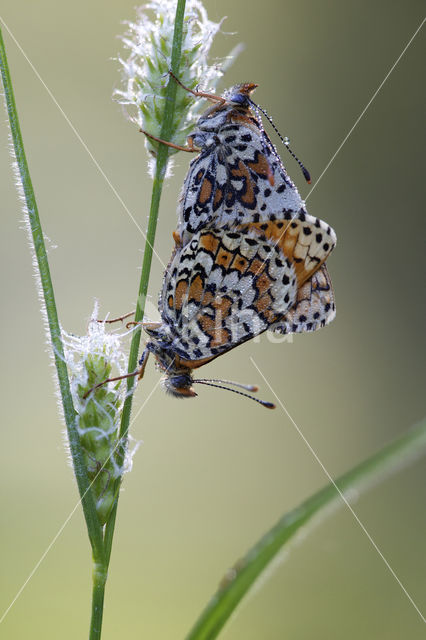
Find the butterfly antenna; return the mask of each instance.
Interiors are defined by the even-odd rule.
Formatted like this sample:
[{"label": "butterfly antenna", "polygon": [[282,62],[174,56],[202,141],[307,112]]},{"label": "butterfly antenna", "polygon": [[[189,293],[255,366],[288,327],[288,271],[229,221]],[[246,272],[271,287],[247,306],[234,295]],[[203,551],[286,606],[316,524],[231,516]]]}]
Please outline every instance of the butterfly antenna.
[{"label": "butterfly antenna", "polygon": [[[192,382],[203,384],[207,386],[210,386],[229,391],[248,398],[260,404],[266,408],[271,409],[275,409],[275,405],[273,403],[261,400],[250,395],[237,390],[229,388],[225,386],[213,383],[202,379],[198,380],[197,379]],[[230,383],[235,384],[244,388],[246,387],[237,383]]]},{"label": "butterfly antenna", "polygon": [[197,379],[197,380],[193,382],[201,382],[210,383],[208,382],[216,383],[220,383],[224,384],[231,385],[241,388],[247,391],[254,392],[256,392],[260,389],[255,385],[248,385],[229,380],[217,379]]},{"label": "butterfly antenna", "polygon": [[255,103],[249,98],[249,102],[257,109],[262,112],[269,122],[276,133],[291,155],[296,161],[300,167],[304,176],[306,180],[310,185],[311,182],[311,177],[309,172],[304,165],[295,154],[289,146],[289,142],[288,138],[284,138],[277,128],[272,119],[264,109]]}]

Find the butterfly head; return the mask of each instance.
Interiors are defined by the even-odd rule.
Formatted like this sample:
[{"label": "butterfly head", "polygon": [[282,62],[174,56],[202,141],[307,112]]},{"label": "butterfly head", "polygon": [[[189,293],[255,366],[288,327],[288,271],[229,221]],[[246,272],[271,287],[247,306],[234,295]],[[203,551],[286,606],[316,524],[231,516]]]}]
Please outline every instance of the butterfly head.
[{"label": "butterfly head", "polygon": [[[259,389],[255,386],[242,384],[227,380],[215,379],[193,379],[193,370],[215,358],[208,357],[203,360],[183,360],[176,352],[165,327],[159,323],[154,324],[145,324],[144,327],[151,339],[146,343],[146,353],[151,352],[155,356],[157,367],[163,371],[162,386],[166,392],[176,398],[186,398],[198,396],[193,387],[194,383],[210,386],[235,393],[248,398],[270,409],[276,408],[273,403],[264,401],[231,387],[237,387],[246,391],[254,392]],[[146,356],[141,359],[141,367],[146,361]]]},{"label": "butterfly head", "polygon": [[188,372],[180,371],[167,372],[163,380],[163,386],[166,392],[177,398],[196,397],[197,395],[192,386],[193,381],[191,376]]},{"label": "butterfly head", "polygon": [[244,107],[250,107],[250,99],[251,93],[259,86],[254,83],[244,83],[242,84],[236,85],[225,92],[223,96],[228,103],[235,104]]},{"label": "butterfly head", "polygon": [[157,367],[164,373],[162,384],[166,392],[173,396],[178,398],[193,397],[197,395],[192,386],[192,376],[189,368],[181,364],[178,356],[173,348],[172,339],[167,326],[160,323],[145,323],[144,328],[150,338],[146,345],[147,351],[152,353],[155,357]]}]

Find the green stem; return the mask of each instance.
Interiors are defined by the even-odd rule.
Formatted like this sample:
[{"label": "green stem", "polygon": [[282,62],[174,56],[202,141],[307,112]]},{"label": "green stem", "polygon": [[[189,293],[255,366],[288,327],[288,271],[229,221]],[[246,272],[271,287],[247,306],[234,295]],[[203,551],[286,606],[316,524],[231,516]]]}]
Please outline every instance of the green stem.
[{"label": "green stem", "polygon": [[[169,148],[165,145],[160,145],[157,153],[155,174],[153,185],[148,226],[138,295],[136,304],[135,321],[140,322],[143,318],[149,279],[161,196],[169,155]],[[177,76],[180,64],[182,46],[183,24],[186,0],[178,0],[177,4],[172,47],[171,64],[171,71]],[[163,121],[160,138],[166,141],[171,139],[173,131],[173,117],[176,103],[177,85],[173,78],[169,77],[165,102]],[[120,436],[124,443],[127,441],[132,403],[132,391],[135,384],[135,378],[128,378],[127,385],[128,395],[124,404],[120,428]],[[117,498],[105,529],[105,554],[108,561],[110,557],[118,502],[118,489]],[[128,366],[128,372],[136,371],[141,337],[141,327],[134,331],[131,343]],[[117,480],[117,490],[121,481]]]},{"label": "green stem", "polygon": [[410,463],[426,452],[426,418],[420,423],[411,429],[401,437],[346,473],[336,480],[335,485],[331,483],[305,501],[298,507],[284,515],[273,528],[269,530],[238,564],[232,577],[226,581],[210,601],[188,635],[186,640],[214,640],[238,605],[260,575],[283,548],[287,542],[303,528],[304,534],[318,522],[329,516],[332,511],[331,506],[341,506],[345,504],[339,491],[344,494],[346,502],[350,502],[352,489],[358,493],[381,481],[391,474]]},{"label": "green stem", "polygon": [[95,561],[94,563],[93,568],[93,579],[92,602],[92,614],[91,619],[89,640],[99,640],[101,636],[104,597],[107,574],[104,563],[98,565]]},{"label": "green stem", "polygon": [[103,558],[103,539],[94,501],[86,471],[83,454],[80,444],[75,418],[75,414],[65,360],[60,328],[44,239],[34,192],[27,162],[21,133],[13,90],[2,33],[0,28],[0,65],[6,105],[9,119],[15,154],[25,198],[33,242],[43,294],[63,407],[73,465],[89,537],[92,547],[94,557],[99,561]]}]

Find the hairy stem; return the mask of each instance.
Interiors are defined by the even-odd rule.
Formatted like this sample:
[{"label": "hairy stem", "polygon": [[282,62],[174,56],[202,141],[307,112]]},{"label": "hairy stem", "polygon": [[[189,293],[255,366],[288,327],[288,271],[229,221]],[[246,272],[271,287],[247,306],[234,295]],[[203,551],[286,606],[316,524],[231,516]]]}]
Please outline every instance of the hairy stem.
[{"label": "hairy stem", "polygon": [[94,557],[101,562],[103,558],[103,544],[102,531],[97,514],[93,495],[91,491],[78,434],[66,363],[65,362],[61,334],[50,271],[39,214],[25,153],[3,38],[0,28],[0,65],[6,105],[20,181],[24,194],[39,278],[41,284],[60,390],[73,465],[86,523]]},{"label": "hairy stem", "polygon": [[104,595],[107,576],[107,572],[104,563],[99,564],[95,562],[93,564],[93,578],[92,601],[92,610],[90,628],[89,640],[99,640],[101,636],[103,613]]},{"label": "hairy stem", "polygon": [[[150,274],[160,201],[169,154],[169,148],[165,145],[160,145],[156,159],[156,166],[152,192],[149,219],[138,295],[136,304],[135,321],[140,322],[143,318]],[[176,76],[179,70],[182,47],[183,24],[186,0],[178,0],[177,5],[172,47],[171,70]],[[173,117],[175,108],[177,89],[177,85],[173,78],[169,77],[166,96],[162,128],[160,138],[168,142],[171,138],[173,131]],[[124,442],[127,440],[132,406],[132,397],[131,392],[135,384],[135,378],[129,378],[127,382],[128,395],[124,404],[120,428],[120,436]],[[110,557],[118,502],[118,490],[117,498],[105,530],[105,552],[108,562]],[[139,326],[134,332],[131,344],[128,367],[128,372],[136,371],[141,337],[141,330]],[[119,488],[120,480],[116,482]]]}]

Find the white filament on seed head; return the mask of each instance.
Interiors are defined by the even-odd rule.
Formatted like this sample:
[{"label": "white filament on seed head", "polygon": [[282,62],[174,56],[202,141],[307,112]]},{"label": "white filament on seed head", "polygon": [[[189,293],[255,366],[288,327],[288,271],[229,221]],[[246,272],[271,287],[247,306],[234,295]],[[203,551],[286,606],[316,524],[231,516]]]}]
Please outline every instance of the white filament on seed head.
[{"label": "white filament on seed head", "polygon": [[[104,322],[98,322],[99,310],[99,302],[95,301],[93,313],[88,324],[88,330],[86,336],[77,336],[62,330],[65,359],[69,372],[71,392],[75,409],[77,413],[77,428],[80,435],[91,433],[97,434],[100,444],[103,439],[107,440],[119,432],[122,408],[128,393],[126,385],[122,382],[116,390],[117,383],[107,383],[110,391],[114,392],[117,403],[109,402],[99,402],[93,394],[87,400],[81,397],[80,387],[87,388],[88,376],[86,368],[87,357],[101,357],[123,376],[127,370],[127,357],[122,346],[123,338],[129,334],[132,330],[108,333]],[[96,413],[109,424],[108,429],[102,429],[96,425],[81,427],[78,423],[79,419],[84,413],[88,402],[95,403]],[[112,440],[111,460],[118,478],[120,469],[116,462],[114,454],[120,445]],[[66,432],[64,432],[66,447],[69,452],[69,449]],[[128,452],[124,452],[125,458]]]}]

